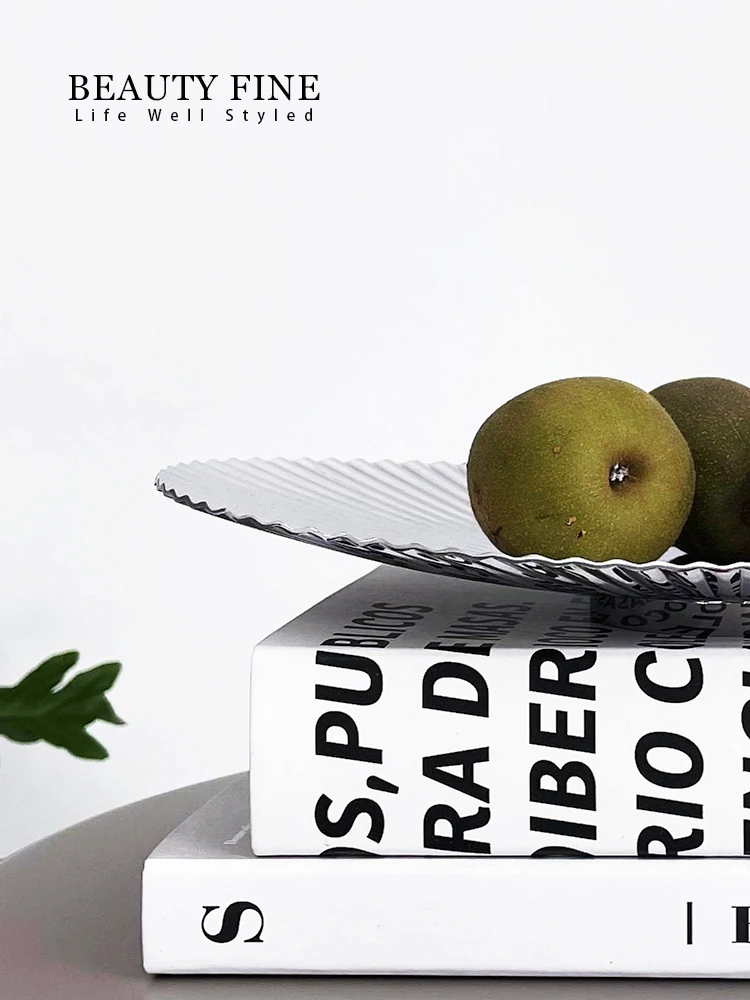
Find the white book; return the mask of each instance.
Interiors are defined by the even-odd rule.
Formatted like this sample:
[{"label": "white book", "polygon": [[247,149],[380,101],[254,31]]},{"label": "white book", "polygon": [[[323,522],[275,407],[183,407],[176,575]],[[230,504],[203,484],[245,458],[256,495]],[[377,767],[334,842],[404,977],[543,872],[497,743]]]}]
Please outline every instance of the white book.
[{"label": "white book", "polygon": [[[381,566],[261,641],[252,656],[250,741],[252,842],[257,855],[318,855],[335,848],[352,848],[382,855],[528,855],[560,849],[594,855],[742,856],[750,854],[750,666],[747,609],[732,606],[707,609],[673,601],[638,618],[626,600],[613,598],[608,608],[577,595],[517,589]],[[603,614],[616,622],[645,624],[641,630],[603,624]]]},{"label": "white book", "polygon": [[356,974],[748,977],[750,966],[750,867],[744,859],[632,859],[425,857],[260,858],[251,854],[248,835],[247,777],[235,781],[170,834],[144,863],[142,917],[144,968],[150,973],[352,973]]}]

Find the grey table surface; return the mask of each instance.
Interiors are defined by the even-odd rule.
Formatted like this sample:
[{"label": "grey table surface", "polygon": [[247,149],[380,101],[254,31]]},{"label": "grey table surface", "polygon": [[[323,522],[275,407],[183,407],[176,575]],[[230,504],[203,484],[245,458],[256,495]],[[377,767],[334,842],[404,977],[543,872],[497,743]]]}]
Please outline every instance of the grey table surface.
[{"label": "grey table surface", "polygon": [[0,864],[0,999],[7,1000],[137,1000],[152,998],[168,1000],[234,1000],[241,997],[299,1000],[384,1000],[402,996],[410,1000],[569,1000],[576,998],[659,1000],[750,997],[750,982],[706,980],[540,979],[341,977],[152,977],[141,969],[139,916],[141,868],[146,855],[174,826],[236,776],[231,776],[187,787],[112,811],[58,833],[11,856]]}]

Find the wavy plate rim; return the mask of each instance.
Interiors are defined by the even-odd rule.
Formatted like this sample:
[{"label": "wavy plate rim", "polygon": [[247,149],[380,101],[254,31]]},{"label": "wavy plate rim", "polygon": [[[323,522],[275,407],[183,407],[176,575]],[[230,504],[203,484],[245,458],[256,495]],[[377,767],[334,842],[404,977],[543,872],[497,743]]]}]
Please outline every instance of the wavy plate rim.
[{"label": "wavy plate rim", "polygon": [[236,516],[225,507],[213,508],[205,501],[196,501],[187,493],[181,493],[164,482],[165,475],[174,470],[191,468],[195,466],[208,467],[232,462],[245,464],[256,463],[271,465],[277,463],[294,464],[303,462],[322,465],[331,464],[378,466],[387,463],[403,466],[413,465],[423,467],[447,466],[456,471],[466,469],[465,464],[439,460],[431,462],[418,459],[405,460],[352,458],[344,459],[332,457],[313,459],[308,456],[294,459],[278,456],[269,459],[256,456],[245,458],[232,456],[224,459],[194,460],[163,467],[156,475],[154,485],[161,494],[185,506],[247,526],[257,526],[272,532],[276,527],[287,536],[296,537],[304,535],[311,536],[321,542],[341,541],[354,548],[386,547],[397,552],[424,551],[435,555],[460,559],[470,558],[481,564],[495,559],[515,565],[536,564],[563,569],[572,565],[585,569],[621,569],[631,571],[696,571],[722,574],[735,571],[750,571],[750,562],[738,562],[727,564],[716,564],[699,560],[687,563],[662,560],[640,563],[616,558],[602,561],[595,561],[578,556],[556,559],[537,554],[513,556],[499,550],[472,555],[455,548],[432,549],[417,541],[397,544],[381,537],[361,538],[346,533],[333,535],[327,534],[314,526],[295,527],[282,520],[264,520],[252,515]]}]

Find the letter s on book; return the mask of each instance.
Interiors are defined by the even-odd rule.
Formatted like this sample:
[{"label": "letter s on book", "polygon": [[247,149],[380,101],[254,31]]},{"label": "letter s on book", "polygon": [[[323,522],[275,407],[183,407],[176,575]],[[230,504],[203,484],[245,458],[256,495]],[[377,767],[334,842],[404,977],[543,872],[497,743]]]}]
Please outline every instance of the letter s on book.
[{"label": "letter s on book", "polygon": [[234,940],[238,934],[242,917],[246,911],[252,911],[258,915],[260,923],[258,928],[254,935],[245,939],[245,943],[262,943],[261,935],[264,928],[264,917],[260,908],[254,903],[247,901],[235,901],[227,906],[223,916],[220,929],[214,934],[206,930],[206,919],[211,912],[221,907],[215,906],[205,906],[201,926],[204,936],[215,943],[226,943]]}]

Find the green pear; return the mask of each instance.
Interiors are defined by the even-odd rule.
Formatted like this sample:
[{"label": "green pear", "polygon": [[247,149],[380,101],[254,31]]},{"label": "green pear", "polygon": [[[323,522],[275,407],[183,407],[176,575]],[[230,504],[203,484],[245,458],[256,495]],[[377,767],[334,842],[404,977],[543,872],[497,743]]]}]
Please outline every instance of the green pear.
[{"label": "green pear", "polygon": [[721,564],[750,560],[750,388],[731,380],[713,377],[698,377],[668,383],[653,390],[652,394],[671,415],[687,441],[695,463],[696,483],[693,507],[677,544],[694,559]]},{"label": "green pear", "polygon": [[467,466],[468,493],[477,522],[499,550],[514,556],[537,554],[556,559],[579,557],[600,561],[615,558],[637,562],[655,561],[677,540],[691,508],[695,477],[690,449],[673,419],[653,396],[628,383],[605,377],[580,377],[561,380],[537,386],[510,400],[489,416],[473,439]]}]

